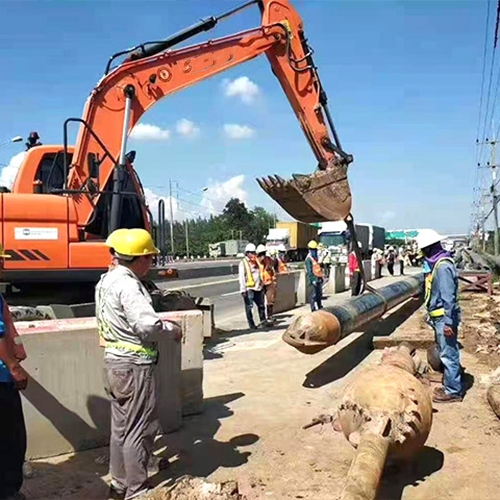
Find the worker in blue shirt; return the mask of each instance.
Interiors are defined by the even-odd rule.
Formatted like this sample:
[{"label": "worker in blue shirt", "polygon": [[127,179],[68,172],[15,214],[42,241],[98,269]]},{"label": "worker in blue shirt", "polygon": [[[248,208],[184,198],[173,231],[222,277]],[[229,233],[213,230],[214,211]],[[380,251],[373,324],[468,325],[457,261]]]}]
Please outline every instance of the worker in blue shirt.
[{"label": "worker in blue shirt", "polygon": [[458,328],[460,321],[460,309],[458,301],[458,275],[455,264],[450,253],[444,250],[441,244],[443,237],[433,230],[427,229],[420,231],[417,237],[417,243],[424,256],[425,280],[425,295],[424,304],[428,313],[427,320],[434,330],[440,358],[444,368],[443,386],[434,390],[433,401],[438,403],[463,401],[462,372],[458,342]]},{"label": "worker in blue shirt", "polygon": [[[23,481],[23,466],[26,450],[26,432],[21,400],[19,391],[26,388],[28,375],[19,363],[26,357],[23,347],[16,342],[19,338],[15,329],[7,304],[0,294],[0,500],[20,500],[25,498],[20,491]],[[0,258],[5,258],[6,256],[0,246]]]}]

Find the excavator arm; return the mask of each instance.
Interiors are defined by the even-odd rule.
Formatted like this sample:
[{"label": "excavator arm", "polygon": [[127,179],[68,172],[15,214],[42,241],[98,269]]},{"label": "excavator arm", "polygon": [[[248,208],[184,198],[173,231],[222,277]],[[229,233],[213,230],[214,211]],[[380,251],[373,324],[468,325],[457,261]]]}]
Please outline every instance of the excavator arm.
[{"label": "excavator arm", "polygon": [[[302,20],[288,0],[253,0],[218,17],[209,18],[166,40],[142,45],[131,51],[125,51],[112,57],[104,75],[87,100],[80,126],[71,165],[64,165],[68,180],[62,191],[74,195],[78,217],[85,229],[92,220],[99,197],[106,195],[100,187],[113,183],[109,230],[119,227],[123,190],[124,171],[131,168],[126,155],[128,135],[146,111],[163,98],[265,53],[289,101],[318,162],[318,170],[311,175],[294,175],[292,180],[287,181],[276,176],[257,180],[262,188],[296,219],[305,222],[343,219],[349,214],[351,207],[351,194],[347,179],[347,166],[353,159],[342,150],[328,109],[326,95],[322,87],[304,32]],[[201,32],[212,28],[222,19],[255,3],[259,5],[262,15],[261,27],[175,50],[171,47]],[[109,69],[116,56],[128,56],[114,70]],[[88,186],[97,184],[97,189],[90,190]]]}]

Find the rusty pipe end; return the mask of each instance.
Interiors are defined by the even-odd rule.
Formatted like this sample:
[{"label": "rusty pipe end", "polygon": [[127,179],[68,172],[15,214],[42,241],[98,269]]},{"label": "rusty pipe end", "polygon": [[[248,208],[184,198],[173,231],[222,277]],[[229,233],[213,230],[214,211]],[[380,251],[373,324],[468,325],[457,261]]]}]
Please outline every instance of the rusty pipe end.
[{"label": "rusty pipe end", "polygon": [[314,354],[328,347],[337,343],[341,338],[341,326],[336,316],[323,310],[320,310],[299,316],[287,329],[284,333],[282,338],[288,344],[305,354]]}]

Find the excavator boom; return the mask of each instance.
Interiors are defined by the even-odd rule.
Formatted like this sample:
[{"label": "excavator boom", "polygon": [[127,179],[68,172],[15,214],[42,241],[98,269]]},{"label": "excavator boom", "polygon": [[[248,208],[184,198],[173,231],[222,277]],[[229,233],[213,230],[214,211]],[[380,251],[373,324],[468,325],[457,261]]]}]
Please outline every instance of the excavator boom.
[{"label": "excavator boom", "polygon": [[[327,98],[320,81],[304,31],[302,20],[288,0],[253,0],[218,17],[211,17],[163,41],[141,45],[133,50],[116,54],[110,59],[105,74],[87,100],[73,156],[66,189],[68,193],[79,193],[76,205],[79,219],[87,228],[94,217],[93,212],[101,192],[93,195],[84,191],[92,174],[88,155],[99,158],[98,186],[104,186],[113,181],[109,231],[119,227],[121,200],[123,188],[123,173],[126,168],[126,146],[129,133],[147,110],[163,98],[265,53],[291,105],[316,158],[318,171],[310,175],[295,175],[288,181],[276,176],[258,180],[261,187],[293,217],[300,221],[309,222],[344,219],[351,211],[351,195],[347,177],[347,167],[353,158],[342,150],[327,105]],[[171,47],[197,34],[212,28],[222,19],[255,3],[259,5],[262,16],[261,27],[173,51]],[[111,64],[117,57],[128,56],[117,68],[110,70]]]}]

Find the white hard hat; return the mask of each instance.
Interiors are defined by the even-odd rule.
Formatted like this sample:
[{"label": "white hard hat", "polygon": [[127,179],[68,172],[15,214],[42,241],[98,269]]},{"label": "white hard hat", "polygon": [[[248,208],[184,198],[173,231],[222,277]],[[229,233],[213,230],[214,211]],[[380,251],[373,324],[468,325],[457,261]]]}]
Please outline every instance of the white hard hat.
[{"label": "white hard hat", "polygon": [[257,246],[256,253],[258,254],[267,252],[267,251],[266,247],[262,244],[260,244]]},{"label": "white hard hat", "polygon": [[423,249],[443,240],[445,238],[434,230],[430,229],[422,229],[418,234],[416,238],[417,244],[419,250]]},{"label": "white hard hat", "polygon": [[278,251],[281,252],[286,252],[286,248],[284,244],[280,244],[278,247]]},{"label": "white hard hat", "polygon": [[256,248],[254,244],[250,243],[246,245],[245,249],[245,253],[252,252],[256,252]]}]

